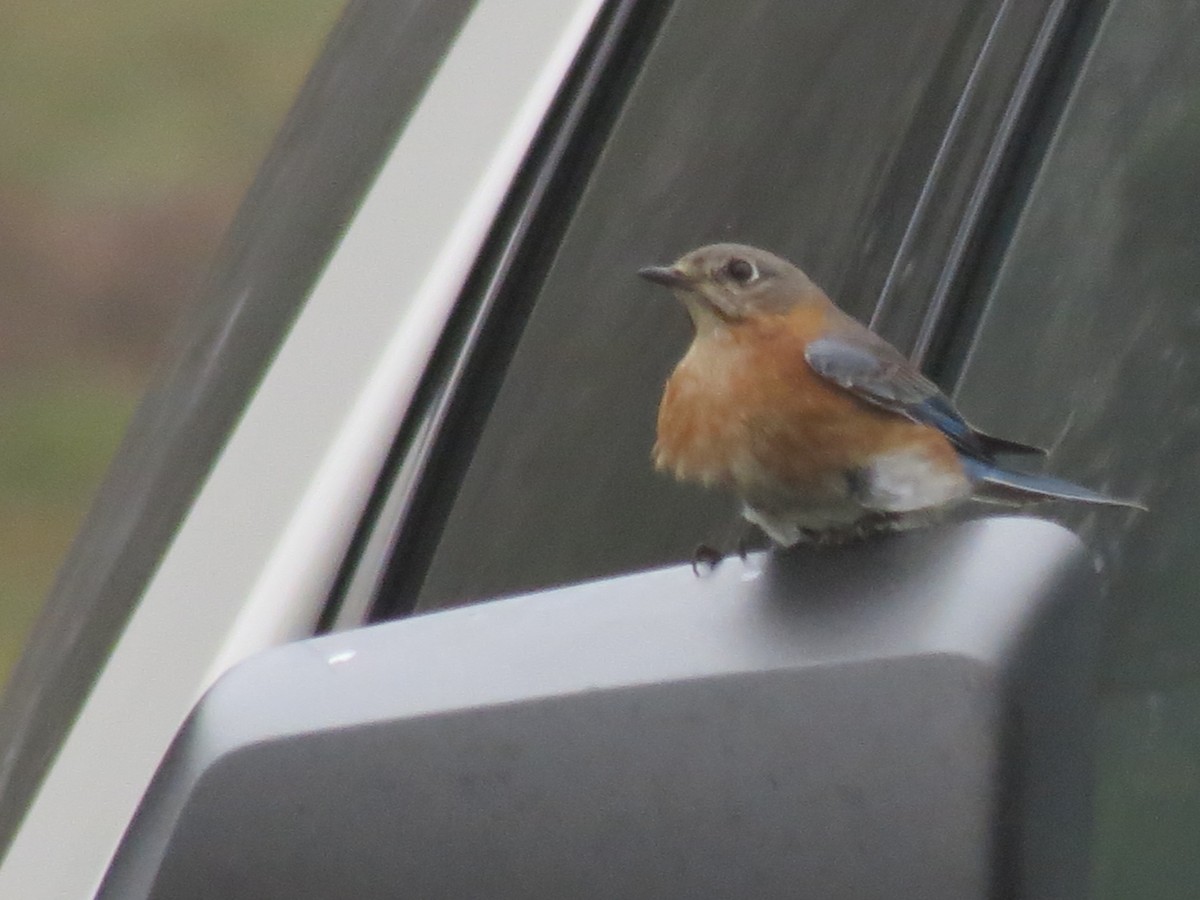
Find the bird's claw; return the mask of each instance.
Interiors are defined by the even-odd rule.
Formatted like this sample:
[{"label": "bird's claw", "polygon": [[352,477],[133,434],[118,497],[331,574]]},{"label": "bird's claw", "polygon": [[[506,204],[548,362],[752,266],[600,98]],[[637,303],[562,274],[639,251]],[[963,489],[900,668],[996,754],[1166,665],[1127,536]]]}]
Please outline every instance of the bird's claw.
[{"label": "bird's claw", "polygon": [[743,563],[746,563],[751,547],[751,536],[744,532],[740,537],[737,543],[736,550],[738,556]]},{"label": "bird's claw", "polygon": [[705,570],[703,574],[710,574],[720,563],[725,556],[720,551],[707,544],[700,544],[695,549],[691,563],[694,574],[698,577],[702,576],[701,565]]}]

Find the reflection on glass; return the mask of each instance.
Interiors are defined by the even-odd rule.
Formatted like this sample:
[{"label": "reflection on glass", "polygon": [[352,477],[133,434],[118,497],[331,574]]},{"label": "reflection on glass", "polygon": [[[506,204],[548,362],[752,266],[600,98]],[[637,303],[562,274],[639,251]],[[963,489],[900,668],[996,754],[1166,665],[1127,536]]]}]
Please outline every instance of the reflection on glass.
[{"label": "reflection on glass", "polygon": [[197,283],[243,191],[342,0],[251,3],[221,0],[199,4],[121,0],[92,4],[34,0],[6,0],[0,9],[0,258],[0,685],[10,669],[49,583],[125,425],[171,323]]}]

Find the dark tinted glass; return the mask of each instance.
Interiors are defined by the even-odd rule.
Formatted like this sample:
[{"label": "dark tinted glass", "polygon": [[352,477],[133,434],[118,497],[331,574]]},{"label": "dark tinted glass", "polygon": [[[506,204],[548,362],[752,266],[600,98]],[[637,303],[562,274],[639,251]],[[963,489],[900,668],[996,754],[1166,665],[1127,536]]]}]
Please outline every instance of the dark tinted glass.
[{"label": "dark tinted glass", "polygon": [[664,380],[690,338],[686,317],[666,292],[634,277],[639,266],[670,261],[686,249],[719,239],[763,245],[795,260],[848,309],[866,318],[879,288],[863,276],[865,257],[889,259],[914,205],[937,144],[994,13],[994,5],[910,0],[884,4],[779,3],[772,0],[683,0],[674,4],[619,117],[564,236],[488,418],[421,590],[419,606],[429,608],[689,558],[698,542],[729,542],[735,511],[731,501],[657,476],[650,463],[657,403]]},{"label": "dark tinted glass", "polygon": [[1200,202],[1200,7],[1163,0],[1117,0],[1107,14],[1003,260],[959,392],[962,408],[982,426],[1053,448],[1050,468],[1093,486],[1146,500],[1150,513],[1080,509],[1062,511],[1095,550],[1107,584],[1096,846],[1097,896],[1109,898],[1185,898],[1200,891],[1200,540]]}]

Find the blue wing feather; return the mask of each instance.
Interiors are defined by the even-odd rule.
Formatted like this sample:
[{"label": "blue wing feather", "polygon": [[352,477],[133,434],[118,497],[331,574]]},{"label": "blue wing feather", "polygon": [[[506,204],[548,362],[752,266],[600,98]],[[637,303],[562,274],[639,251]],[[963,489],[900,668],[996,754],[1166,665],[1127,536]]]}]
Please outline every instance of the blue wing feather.
[{"label": "blue wing feather", "polygon": [[895,348],[865,328],[812,340],[806,348],[805,359],[815,372],[868,402],[937,429],[944,434],[963,452],[987,459],[998,453],[1044,454],[1041,449],[985,434],[972,427],[936,385],[924,376]]},{"label": "blue wing feather", "polygon": [[1058,499],[1142,509],[1146,507],[1137,502],[1110,497],[1057,477],[1011,471],[994,464],[996,453],[1045,453],[1041,449],[984,434],[971,426],[938,387],[922,375],[903,355],[884,340],[855,324],[855,329],[809,342],[804,357],[815,372],[866,401],[942,432],[957,449],[967,475],[977,485],[977,496],[999,502],[1020,504],[1040,500]]}]

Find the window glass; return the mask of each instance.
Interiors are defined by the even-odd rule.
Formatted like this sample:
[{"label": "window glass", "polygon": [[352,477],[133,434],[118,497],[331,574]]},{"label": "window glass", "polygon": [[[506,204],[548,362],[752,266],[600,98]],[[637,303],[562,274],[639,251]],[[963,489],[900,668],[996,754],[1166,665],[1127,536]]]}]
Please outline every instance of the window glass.
[{"label": "window glass", "polygon": [[1105,18],[1000,267],[959,391],[962,409],[981,427],[1053,448],[1049,468],[1095,487],[1145,500],[1151,512],[1077,508],[1061,512],[1095,552],[1105,583],[1095,860],[1097,897],[1195,897],[1200,876],[1200,508],[1200,202],[1200,6],[1159,0],[1116,0]]},{"label": "window glass", "polygon": [[[420,590],[419,608],[429,608],[687,559],[700,541],[730,545],[737,534],[733,501],[656,475],[650,462],[658,397],[670,369],[690,339],[687,318],[666,292],[638,280],[634,271],[710,241],[735,240],[764,246],[795,260],[856,315],[869,317],[875,292],[862,288],[859,262],[899,235],[880,224],[906,220],[953,103],[930,122],[926,100],[931,93],[956,95],[969,66],[947,65],[947,59],[973,58],[976,36],[985,34],[993,5],[911,1],[882,4],[777,3],[766,0],[681,0],[673,5],[587,185],[516,348]],[[920,129],[922,154],[897,174],[897,156]]]}]

